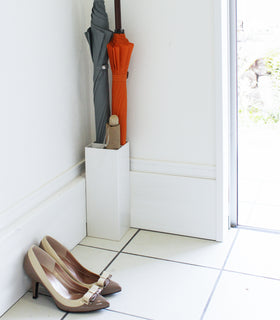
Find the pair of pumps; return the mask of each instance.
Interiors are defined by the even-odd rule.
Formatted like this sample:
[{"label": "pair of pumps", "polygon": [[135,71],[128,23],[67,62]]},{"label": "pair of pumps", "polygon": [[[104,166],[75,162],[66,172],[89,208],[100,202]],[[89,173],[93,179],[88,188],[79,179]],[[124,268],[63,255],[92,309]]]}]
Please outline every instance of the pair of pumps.
[{"label": "pair of pumps", "polygon": [[38,289],[39,283],[45,287],[52,297],[58,308],[68,312],[87,312],[101,309],[109,307],[109,302],[102,296],[121,291],[121,287],[116,282],[112,281],[110,273],[104,272],[100,275],[94,273],[88,270],[79,263],[67,248],[50,236],[46,236],[40,243],[40,247],[33,245],[28,251],[24,260],[24,269],[32,281],[33,298],[38,298]]}]

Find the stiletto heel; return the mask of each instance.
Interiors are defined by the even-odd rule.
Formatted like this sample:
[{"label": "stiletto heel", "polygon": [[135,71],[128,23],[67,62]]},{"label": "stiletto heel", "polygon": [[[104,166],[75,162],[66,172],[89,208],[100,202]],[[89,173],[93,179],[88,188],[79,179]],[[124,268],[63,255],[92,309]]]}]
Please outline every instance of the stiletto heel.
[{"label": "stiletto heel", "polygon": [[100,295],[101,289],[97,286],[93,286],[90,290],[85,286],[83,286],[69,276],[50,255],[40,248],[36,246],[32,246],[27,253],[24,260],[24,269],[32,281],[33,298],[36,299],[38,296],[38,289],[39,283],[45,287],[52,297],[57,307],[65,311],[72,312],[85,312],[92,311],[109,307],[109,303]]},{"label": "stiletto heel", "polygon": [[67,248],[60,243],[56,240],[49,236],[45,236],[40,243],[40,247],[48,253],[73,279],[82,285],[87,287],[89,290],[92,287],[97,286],[102,289],[101,293],[103,296],[121,291],[120,285],[114,281],[111,280],[111,275],[105,271],[100,275],[94,273],[90,271],[80,264]]},{"label": "stiletto heel", "polygon": [[38,282],[34,280],[32,280],[32,285],[33,299],[37,299],[38,298],[38,294],[39,282]]}]

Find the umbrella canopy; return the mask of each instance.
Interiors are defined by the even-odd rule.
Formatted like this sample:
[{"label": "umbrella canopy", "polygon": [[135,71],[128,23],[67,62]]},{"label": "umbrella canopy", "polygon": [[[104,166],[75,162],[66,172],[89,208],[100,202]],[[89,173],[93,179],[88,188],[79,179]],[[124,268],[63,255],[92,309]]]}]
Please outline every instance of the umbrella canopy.
[{"label": "umbrella canopy", "polygon": [[130,43],[126,37],[124,33],[114,33],[113,38],[107,46],[108,52],[112,73],[112,114],[118,116],[120,125],[121,135],[121,145],[124,145],[126,142],[127,118],[127,90],[126,83],[130,58],[133,50],[134,44]]},{"label": "umbrella canopy", "polygon": [[89,44],[94,66],[94,74],[93,78],[94,82],[94,86],[93,90],[94,96],[95,116],[96,132],[96,143],[104,143],[106,130],[106,124],[109,120],[110,114],[109,91],[108,74],[108,64],[107,43],[112,39],[113,32],[109,30],[109,26],[108,17],[105,8],[104,0],[94,0],[91,17],[91,26],[85,34]]}]

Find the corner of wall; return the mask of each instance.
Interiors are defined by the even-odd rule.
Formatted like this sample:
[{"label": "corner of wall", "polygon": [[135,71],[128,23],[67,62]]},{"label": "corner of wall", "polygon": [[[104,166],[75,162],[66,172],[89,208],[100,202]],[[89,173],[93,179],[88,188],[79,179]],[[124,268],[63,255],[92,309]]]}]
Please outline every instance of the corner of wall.
[{"label": "corner of wall", "polygon": [[23,267],[23,260],[26,252],[32,244],[39,244],[40,240],[47,234],[51,235],[60,241],[69,248],[73,248],[78,243],[86,236],[86,219],[85,196],[85,177],[78,176],[50,196],[32,209],[20,217],[1,232],[0,251],[1,260],[0,273],[0,316],[24,294],[30,286],[30,281],[25,274]]}]

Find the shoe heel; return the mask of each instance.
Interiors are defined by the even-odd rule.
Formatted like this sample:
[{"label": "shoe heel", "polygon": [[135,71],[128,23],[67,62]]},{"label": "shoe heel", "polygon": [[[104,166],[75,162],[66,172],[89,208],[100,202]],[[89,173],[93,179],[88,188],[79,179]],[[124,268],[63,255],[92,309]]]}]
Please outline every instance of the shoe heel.
[{"label": "shoe heel", "polygon": [[40,280],[33,268],[31,264],[27,254],[26,255],[24,261],[24,268],[27,274],[30,278],[32,281],[32,287],[31,285],[33,295],[33,299],[37,299],[38,298],[38,294],[39,282]]},{"label": "shoe heel", "polygon": [[34,280],[32,280],[32,285],[33,299],[37,299],[38,298],[38,294],[39,282],[38,282]]}]

